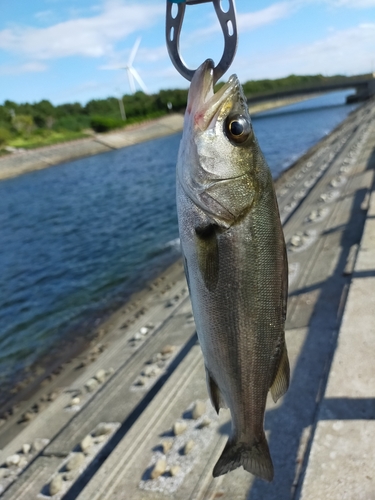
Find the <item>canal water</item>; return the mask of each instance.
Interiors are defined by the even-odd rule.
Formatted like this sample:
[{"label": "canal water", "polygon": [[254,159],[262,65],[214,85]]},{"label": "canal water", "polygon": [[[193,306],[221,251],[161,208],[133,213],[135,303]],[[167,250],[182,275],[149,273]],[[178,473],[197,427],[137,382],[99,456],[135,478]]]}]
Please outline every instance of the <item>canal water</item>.
[{"label": "canal water", "polygon": [[[179,246],[175,202],[175,164],[181,133],[175,135],[34,172],[0,182],[0,386],[4,391],[20,376],[25,369],[65,340],[81,332],[83,321],[98,322],[105,311],[122,303],[135,291],[143,288],[147,281],[158,274],[179,255]],[[274,176],[278,175],[302,154],[339,124],[356,105],[344,105],[347,91],[332,93],[276,110],[262,113],[253,118],[254,129]]]}]

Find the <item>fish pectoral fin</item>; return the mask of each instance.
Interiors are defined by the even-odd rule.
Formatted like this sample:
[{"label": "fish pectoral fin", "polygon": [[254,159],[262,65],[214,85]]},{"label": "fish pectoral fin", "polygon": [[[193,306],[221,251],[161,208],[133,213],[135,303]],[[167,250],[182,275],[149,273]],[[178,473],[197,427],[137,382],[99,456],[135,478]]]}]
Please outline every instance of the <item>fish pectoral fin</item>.
[{"label": "fish pectoral fin", "polygon": [[272,397],[275,403],[277,402],[279,398],[285,394],[289,386],[290,374],[290,370],[288,356],[286,347],[285,343],[284,343],[275,375],[270,389]]},{"label": "fish pectoral fin", "polygon": [[215,290],[218,282],[219,272],[219,252],[217,236],[217,232],[218,226],[215,224],[209,224],[203,227],[199,227],[195,228],[197,248],[198,266],[203,280],[206,287],[209,291]]},{"label": "fish pectoral fin", "polygon": [[206,378],[208,391],[211,402],[217,413],[218,415],[220,408],[227,408],[227,406],[220,390],[218,386],[210,374],[206,366]]},{"label": "fish pectoral fin", "polygon": [[274,471],[272,461],[267,441],[264,432],[263,433],[259,442],[250,444],[247,443],[237,442],[235,438],[230,438],[227,443],[220,457],[213,470],[213,476],[217,477],[235,469],[242,465],[244,469],[252,474],[261,478],[267,481],[273,481]]}]

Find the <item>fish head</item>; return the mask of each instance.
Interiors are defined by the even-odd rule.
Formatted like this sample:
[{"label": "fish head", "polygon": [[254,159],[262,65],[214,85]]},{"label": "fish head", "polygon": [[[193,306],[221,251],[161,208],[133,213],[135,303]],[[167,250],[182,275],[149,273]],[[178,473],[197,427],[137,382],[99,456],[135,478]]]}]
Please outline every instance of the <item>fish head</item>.
[{"label": "fish head", "polygon": [[255,138],[246,100],[240,83],[236,75],[232,75],[227,82],[214,94],[213,75],[214,65],[212,60],[207,60],[197,69],[191,82],[177,167],[178,178],[187,196],[218,223],[231,226],[251,205],[257,190],[258,175],[256,159],[261,153]]}]

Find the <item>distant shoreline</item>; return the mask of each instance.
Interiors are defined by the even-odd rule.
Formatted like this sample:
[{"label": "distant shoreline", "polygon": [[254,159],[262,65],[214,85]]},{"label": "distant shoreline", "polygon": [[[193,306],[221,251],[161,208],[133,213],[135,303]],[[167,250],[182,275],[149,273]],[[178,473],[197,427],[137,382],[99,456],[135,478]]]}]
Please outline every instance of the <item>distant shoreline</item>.
[{"label": "distant shoreline", "polygon": [[[56,144],[10,154],[0,158],[0,180],[12,178],[30,172],[46,168],[77,159],[102,153],[170,135],[181,131],[183,127],[183,114],[174,113],[159,118],[128,126],[128,127],[103,134],[96,134],[91,137]],[[308,95],[263,102],[249,107],[250,112],[253,116],[263,111],[282,107],[315,97],[315,95]]]}]

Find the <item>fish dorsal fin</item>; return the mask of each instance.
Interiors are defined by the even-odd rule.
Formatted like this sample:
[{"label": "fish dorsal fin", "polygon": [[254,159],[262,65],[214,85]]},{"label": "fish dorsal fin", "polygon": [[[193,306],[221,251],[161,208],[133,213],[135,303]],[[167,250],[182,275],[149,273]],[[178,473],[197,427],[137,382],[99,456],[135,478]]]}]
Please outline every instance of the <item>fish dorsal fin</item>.
[{"label": "fish dorsal fin", "polygon": [[226,404],[219,388],[215,381],[210,374],[206,366],[206,378],[208,391],[211,402],[217,413],[219,413],[220,408],[227,408]]},{"label": "fish dorsal fin", "polygon": [[199,270],[206,287],[210,291],[215,291],[218,282],[219,272],[219,251],[217,237],[217,232],[218,226],[215,224],[208,224],[207,226],[201,227],[195,229],[197,245],[197,253]]},{"label": "fish dorsal fin", "polygon": [[286,346],[284,342],[282,349],[278,366],[270,389],[272,397],[275,403],[276,403],[279,398],[285,394],[288,388],[289,384],[290,374],[290,370],[288,356]]}]

